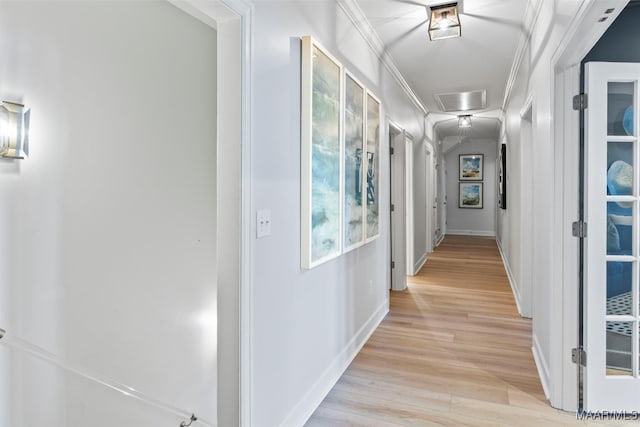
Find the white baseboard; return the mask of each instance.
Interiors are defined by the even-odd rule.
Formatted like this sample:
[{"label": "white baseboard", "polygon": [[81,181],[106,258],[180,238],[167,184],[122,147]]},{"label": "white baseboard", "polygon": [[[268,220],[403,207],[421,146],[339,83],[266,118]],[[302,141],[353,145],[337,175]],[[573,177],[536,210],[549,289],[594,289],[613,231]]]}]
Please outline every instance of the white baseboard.
[{"label": "white baseboard", "polygon": [[495,230],[468,230],[452,229],[448,229],[446,232],[447,235],[460,235],[475,236],[492,237],[496,237]]},{"label": "white baseboard", "polygon": [[549,381],[550,377],[548,365],[542,354],[540,350],[540,346],[536,335],[534,333],[532,341],[533,342],[532,351],[534,359],[541,382],[546,399],[550,399],[549,386]]},{"label": "white baseboard", "polygon": [[419,272],[426,262],[427,258],[427,253],[424,253],[414,265],[412,275],[416,275]]},{"label": "white baseboard", "polygon": [[280,425],[280,427],[298,427],[305,424],[337,382],[350,364],[387,314],[389,310],[389,301],[387,298],[384,303],[376,310],[333,361],[307,393],[303,397]]},{"label": "white baseboard", "polygon": [[436,236],[436,240],[435,243],[434,248],[440,245],[440,244],[443,240],[445,235],[443,235],[445,234],[441,232]]},{"label": "white baseboard", "polygon": [[512,291],[517,308],[518,312],[522,318],[528,316],[524,316],[521,307],[521,295],[514,276],[508,261],[503,251],[500,241],[497,238],[496,241],[505,269]]}]

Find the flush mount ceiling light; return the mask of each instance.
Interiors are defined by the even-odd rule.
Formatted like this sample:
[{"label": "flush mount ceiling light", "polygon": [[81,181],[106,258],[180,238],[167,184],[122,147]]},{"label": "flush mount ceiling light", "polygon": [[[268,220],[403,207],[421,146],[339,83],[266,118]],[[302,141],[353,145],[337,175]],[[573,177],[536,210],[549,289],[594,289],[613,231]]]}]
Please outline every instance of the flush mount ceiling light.
[{"label": "flush mount ceiling light", "polygon": [[461,29],[457,2],[429,6],[430,12],[429,25],[428,30],[429,36],[431,41],[450,38],[459,37],[461,36]]},{"label": "flush mount ceiling light", "polygon": [[471,126],[471,115],[459,115],[458,118],[458,127],[461,128],[470,128]]},{"label": "flush mount ceiling light", "polygon": [[0,158],[17,159],[24,159],[29,153],[29,132],[30,110],[21,104],[6,101],[0,102]]}]

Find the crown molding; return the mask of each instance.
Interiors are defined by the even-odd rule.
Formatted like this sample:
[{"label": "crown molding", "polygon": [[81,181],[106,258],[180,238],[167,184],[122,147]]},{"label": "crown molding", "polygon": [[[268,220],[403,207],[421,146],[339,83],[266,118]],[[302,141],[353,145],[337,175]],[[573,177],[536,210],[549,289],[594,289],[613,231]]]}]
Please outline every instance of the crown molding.
[{"label": "crown molding", "polygon": [[429,112],[426,107],[418,97],[402,75],[390,54],[388,53],[384,44],[360,7],[356,0],[336,0],[338,5],[345,13],[354,26],[362,36],[378,58],[415,106],[420,109],[426,116]]},{"label": "crown molding", "polygon": [[528,0],[523,21],[523,32],[521,34],[505,89],[505,92],[502,105],[502,111],[505,111],[513,90],[517,76],[525,54],[526,50],[530,44],[532,32],[540,14],[542,8],[543,0]]}]

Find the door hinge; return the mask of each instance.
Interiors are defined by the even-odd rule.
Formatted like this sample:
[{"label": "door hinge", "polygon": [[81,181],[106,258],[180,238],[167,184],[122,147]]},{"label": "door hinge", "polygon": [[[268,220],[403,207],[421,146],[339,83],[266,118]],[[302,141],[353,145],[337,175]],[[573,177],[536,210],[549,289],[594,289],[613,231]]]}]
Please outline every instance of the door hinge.
[{"label": "door hinge", "polygon": [[395,268],[395,262],[393,261],[391,261],[391,267],[392,269]]},{"label": "door hinge", "polygon": [[394,155],[394,148],[392,147],[390,147],[390,155]]},{"label": "door hinge", "polygon": [[589,107],[588,106],[588,98],[587,94],[578,94],[580,95],[575,95],[573,98],[573,109],[576,110],[580,111],[584,110]]},{"label": "door hinge", "polygon": [[391,204],[390,209],[391,212],[394,212],[395,210],[395,205],[393,204]]},{"label": "door hinge", "polygon": [[587,236],[587,223],[583,221],[576,221],[572,223],[572,235],[575,237],[582,238],[586,238]]},{"label": "door hinge", "polygon": [[4,329],[0,328],[0,338],[1,340],[4,336],[6,332]]},{"label": "door hinge", "polygon": [[584,349],[580,348],[573,348],[572,351],[572,362],[576,364],[578,364],[582,366],[586,366],[586,352]]}]

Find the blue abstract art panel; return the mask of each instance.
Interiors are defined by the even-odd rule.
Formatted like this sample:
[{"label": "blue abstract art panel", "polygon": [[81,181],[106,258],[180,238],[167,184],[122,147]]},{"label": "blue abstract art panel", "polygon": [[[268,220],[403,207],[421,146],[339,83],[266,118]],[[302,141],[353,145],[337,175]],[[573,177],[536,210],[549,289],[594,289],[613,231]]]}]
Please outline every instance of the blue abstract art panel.
[{"label": "blue abstract art panel", "polygon": [[366,136],[366,194],[365,198],[366,202],[366,241],[376,238],[379,234],[379,166],[380,144],[380,104],[378,100],[369,93],[367,93]]},{"label": "blue abstract art panel", "polygon": [[344,172],[344,250],[347,251],[361,245],[364,241],[364,211],[363,198],[365,162],[363,158],[364,126],[364,97],[365,91],[364,87],[348,74],[346,74],[345,83],[345,104],[344,125],[345,129]]},{"label": "blue abstract art panel", "polygon": [[302,160],[301,195],[302,207],[301,211],[302,255],[301,265],[305,268],[310,268],[340,255],[341,251],[342,224],[341,205],[341,166],[342,162],[341,143],[341,122],[342,66],[308,37],[304,37],[302,48],[302,119],[301,152]]}]

